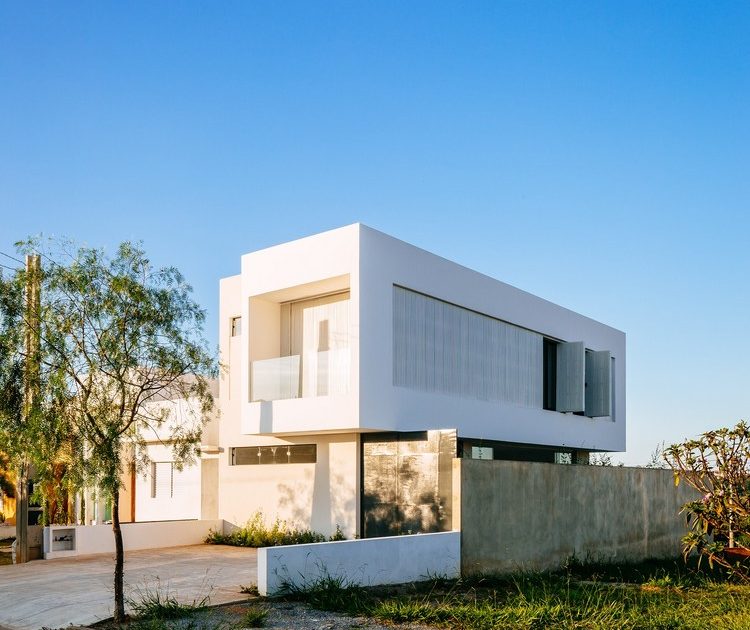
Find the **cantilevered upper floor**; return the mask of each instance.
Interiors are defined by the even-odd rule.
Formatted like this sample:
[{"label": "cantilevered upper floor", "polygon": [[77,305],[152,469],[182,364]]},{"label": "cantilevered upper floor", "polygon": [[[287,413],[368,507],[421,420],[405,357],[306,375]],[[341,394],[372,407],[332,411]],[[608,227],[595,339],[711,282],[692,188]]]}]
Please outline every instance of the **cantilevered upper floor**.
[{"label": "cantilevered upper floor", "polygon": [[455,427],[463,437],[594,450],[625,450],[625,334],[617,330],[365,226],[356,224],[243,255],[240,274],[221,281],[221,351],[224,368],[220,396],[224,423],[237,423],[241,434],[287,434],[319,432],[414,431]]}]

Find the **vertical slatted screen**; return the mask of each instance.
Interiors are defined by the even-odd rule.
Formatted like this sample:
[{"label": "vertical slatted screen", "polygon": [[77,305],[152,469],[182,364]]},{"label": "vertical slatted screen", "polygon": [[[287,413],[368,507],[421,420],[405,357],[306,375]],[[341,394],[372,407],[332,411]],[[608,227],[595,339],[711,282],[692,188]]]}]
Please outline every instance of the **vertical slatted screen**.
[{"label": "vertical slatted screen", "polygon": [[612,371],[611,362],[611,353],[607,351],[587,351],[586,356],[586,362],[585,415],[592,417],[602,417],[611,415],[611,375]]},{"label": "vertical slatted screen", "polygon": [[583,342],[559,343],[557,350],[557,377],[556,400],[556,410],[562,412],[583,412],[585,408],[585,350]]},{"label": "vertical slatted screen", "polygon": [[394,285],[393,323],[394,327],[394,346],[393,385],[425,391],[541,408],[543,396],[543,336],[491,317]]}]

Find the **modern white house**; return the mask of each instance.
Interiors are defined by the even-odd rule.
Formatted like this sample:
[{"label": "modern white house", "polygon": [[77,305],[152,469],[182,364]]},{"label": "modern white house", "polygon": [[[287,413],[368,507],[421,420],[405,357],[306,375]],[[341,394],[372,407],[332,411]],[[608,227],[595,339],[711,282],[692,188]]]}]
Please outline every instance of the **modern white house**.
[{"label": "modern white house", "polygon": [[241,524],[259,510],[269,519],[279,517],[327,534],[339,525],[347,536],[369,537],[393,534],[451,530],[452,496],[452,461],[455,457],[586,464],[590,451],[625,451],[625,333],[358,223],[243,255],[240,273],[220,282],[220,350],[223,367],[218,396],[220,415],[214,449],[207,449],[201,462],[201,517]]}]

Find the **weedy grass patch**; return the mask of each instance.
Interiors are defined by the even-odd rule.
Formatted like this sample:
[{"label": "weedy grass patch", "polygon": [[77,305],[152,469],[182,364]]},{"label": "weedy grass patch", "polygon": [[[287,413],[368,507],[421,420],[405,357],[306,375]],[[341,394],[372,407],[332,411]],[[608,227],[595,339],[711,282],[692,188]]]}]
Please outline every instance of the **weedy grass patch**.
[{"label": "weedy grass patch", "polygon": [[238,627],[247,628],[259,628],[264,626],[269,611],[263,607],[254,605],[247,608],[245,612],[243,613],[241,621],[238,625]]},{"label": "weedy grass patch", "polygon": [[653,561],[637,564],[571,563],[561,571],[548,573],[520,573],[512,575],[478,575],[456,580],[437,579],[399,587],[366,589],[329,576],[314,581],[304,586],[288,588],[287,596],[303,600],[313,607],[350,614],[368,616],[390,623],[417,623],[449,628],[531,630],[554,628],[566,630],[653,630],[723,628],[730,630],[747,630],[750,626],[750,587],[735,583],[724,575],[709,571],[700,571],[679,561]]},{"label": "weedy grass patch", "polygon": [[[132,617],[145,626],[150,622],[160,622],[179,619],[185,619],[208,609],[210,598],[209,594],[189,603],[180,602],[168,586],[157,580],[156,585],[136,588],[127,600],[127,604],[131,611]],[[159,624],[150,624],[156,626]]]}]

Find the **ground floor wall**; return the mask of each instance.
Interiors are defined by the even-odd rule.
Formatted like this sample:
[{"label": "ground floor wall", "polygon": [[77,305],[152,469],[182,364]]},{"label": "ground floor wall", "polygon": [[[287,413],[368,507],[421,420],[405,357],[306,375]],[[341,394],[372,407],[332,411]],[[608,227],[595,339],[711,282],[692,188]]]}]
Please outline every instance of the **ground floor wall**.
[{"label": "ground floor wall", "polygon": [[[354,434],[321,435],[317,434],[280,438],[265,436],[252,436],[222,437],[222,451],[219,456],[218,473],[218,517],[236,526],[242,525],[259,510],[270,524],[277,517],[300,527],[309,528],[330,536],[338,525],[347,537],[358,535],[359,438]],[[266,451],[262,451],[258,463],[242,463],[255,454],[250,447],[282,447],[288,445],[315,445],[315,461],[304,463],[266,463]],[[236,457],[233,464],[232,448],[248,448],[241,457]]]},{"label": "ground floor wall", "polygon": [[572,556],[582,559],[633,561],[654,557],[674,557],[680,554],[680,538],[686,534],[684,518],[678,514],[683,504],[696,498],[696,493],[683,484],[675,487],[671,471],[637,468],[564,465],[522,462],[457,459],[453,461],[454,507],[454,529],[461,529],[462,569],[463,573],[546,569],[558,567]]}]

